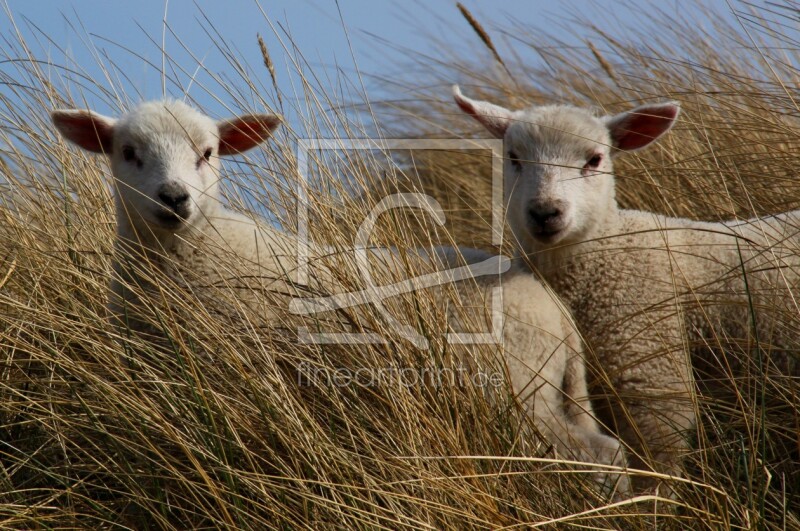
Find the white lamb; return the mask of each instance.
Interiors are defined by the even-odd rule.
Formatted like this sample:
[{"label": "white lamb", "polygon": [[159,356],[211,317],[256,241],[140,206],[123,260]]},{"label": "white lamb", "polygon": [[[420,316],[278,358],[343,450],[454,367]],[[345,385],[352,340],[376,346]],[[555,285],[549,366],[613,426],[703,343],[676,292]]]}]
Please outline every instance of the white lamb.
[{"label": "white lamb", "polygon": [[[139,273],[147,264],[182,280],[191,271],[206,279],[236,283],[233,277],[244,270],[218,266],[215,255],[232,254],[268,281],[266,288],[287,292],[287,278],[295,270],[296,240],[223,207],[218,189],[219,157],[243,151],[263,142],[280,121],[273,115],[247,115],[218,123],[179,101],[148,102],[117,120],[81,110],[61,110],[51,113],[56,127],[68,139],[86,150],[108,154],[116,184],[118,256],[115,266],[121,280],[112,282],[112,308],[119,319],[132,319],[127,309],[142,302],[125,287],[148,282]],[[501,283],[506,325],[502,333],[513,389],[520,394],[542,432],[552,440],[562,456],[605,465],[626,466],[619,441],[601,433],[589,405],[582,352],[578,336],[565,311],[528,271],[514,270],[505,274],[475,278],[478,287],[466,280],[456,285],[464,305],[477,308],[480,316],[488,289]],[[440,249],[430,261],[453,267],[484,260],[489,256],[472,250]],[[627,491],[627,476],[614,471],[594,473],[595,480],[622,495]],[[450,311],[450,325],[456,330],[465,325],[463,311]]]},{"label": "white lamb", "polygon": [[[595,404],[604,420],[612,421],[623,441],[635,450],[640,464],[647,463],[657,471],[677,475],[695,417],[690,354],[710,365],[709,350],[737,348],[752,352],[757,336],[766,367],[771,349],[774,362],[792,364],[788,351],[797,337],[796,304],[790,290],[798,284],[798,212],[742,222],[707,223],[618,208],[611,160],[618,154],[643,148],[671,129],[680,111],[677,102],[644,105],[614,116],[598,117],[586,110],[562,105],[534,107],[517,111],[464,97],[456,85],[453,93],[459,107],[486,127],[494,136],[504,139],[507,158],[504,167],[507,219],[525,259],[540,273],[568,305],[583,336],[609,380],[599,386],[606,396]],[[754,337],[750,306],[758,314]],[[645,480],[640,487],[652,487],[654,482]]]},{"label": "white lamb", "polygon": [[[52,120],[62,135],[85,150],[109,155],[114,180],[117,226],[116,254],[114,267],[118,277],[112,281],[111,311],[115,316],[134,328],[148,328],[137,320],[129,307],[138,305],[138,298],[127,287],[137,285],[147,288],[149,273],[144,265],[153,266],[180,282],[190,271],[207,282],[226,282],[233,274],[232,269],[258,269],[259,289],[270,291],[285,290],[285,274],[294,269],[291,257],[296,256],[296,244],[281,233],[225,208],[220,199],[219,184],[220,157],[248,150],[267,139],[281,121],[275,115],[245,115],[217,123],[179,100],[147,102],[117,120],[85,110],[59,110],[52,112]],[[236,257],[236,264],[211,260],[212,255]]]}]

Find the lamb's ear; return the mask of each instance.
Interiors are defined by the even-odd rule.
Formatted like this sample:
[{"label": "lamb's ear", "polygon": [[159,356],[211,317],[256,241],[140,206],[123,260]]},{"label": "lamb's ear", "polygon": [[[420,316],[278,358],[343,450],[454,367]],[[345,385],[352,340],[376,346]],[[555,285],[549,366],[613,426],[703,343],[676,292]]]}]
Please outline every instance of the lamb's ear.
[{"label": "lamb's ear", "polygon": [[680,106],[678,102],[667,102],[669,103],[643,105],[626,112],[605,118],[605,123],[609,130],[613,147],[622,151],[634,151],[645,147],[670,130],[674,124],[680,112]]},{"label": "lamb's ear", "polygon": [[491,134],[498,138],[503,138],[511,120],[513,112],[500,106],[484,101],[477,101],[463,96],[458,85],[453,85],[453,96],[460,109],[471,116],[484,126]]},{"label": "lamb's ear", "polygon": [[263,114],[245,115],[218,122],[220,143],[219,150],[219,155],[230,155],[246,151],[266,141],[281,122],[281,118],[275,115]]},{"label": "lamb's ear", "polygon": [[55,126],[64,137],[82,148],[92,152],[110,154],[112,149],[115,120],[98,114],[88,110],[56,110],[51,112],[51,118]]}]

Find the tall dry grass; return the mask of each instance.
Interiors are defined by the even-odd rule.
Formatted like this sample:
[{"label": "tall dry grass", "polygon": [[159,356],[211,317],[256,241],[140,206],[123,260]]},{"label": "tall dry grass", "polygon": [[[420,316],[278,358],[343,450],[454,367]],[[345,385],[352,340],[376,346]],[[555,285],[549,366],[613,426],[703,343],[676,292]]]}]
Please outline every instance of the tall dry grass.
[{"label": "tall dry grass", "polygon": [[[367,385],[341,384],[326,377],[338,372],[457,369],[466,361],[472,370],[503,370],[495,347],[478,348],[467,361],[452,352],[437,333],[445,311],[422,293],[391,301],[392,312],[421,325],[433,345],[424,352],[393,336],[389,323],[370,311],[348,312],[304,324],[326,329],[345,321],[350,329],[384,333],[389,343],[351,347],[302,345],[290,315],[283,324],[265,324],[261,310],[283,295],[263,291],[257,281],[198,287],[188,271],[183,278],[168,278],[144,265],[141,273],[156,286],[142,312],[157,334],[153,337],[112,327],[105,309],[114,248],[113,181],[104,160],[81,153],[56,136],[47,116],[50,108],[83,106],[83,93],[93,93],[110,108],[125,111],[133,101],[115,83],[115,64],[106,62],[104,80],[91,80],[77,64],[54,65],[37,57],[20,34],[3,45],[5,87],[0,96],[0,142],[2,146],[0,342],[3,359],[0,387],[1,526],[9,528],[342,528],[486,528],[568,518],[638,522],[643,516],[610,506],[590,486],[583,466],[560,463],[516,405],[507,386],[484,388],[452,380],[405,383],[389,376]],[[338,133],[343,136],[364,137],[364,129],[339,110],[341,102],[321,91],[313,73],[296,50],[289,49],[301,77],[300,99],[277,97],[279,113],[296,104],[307,118],[294,132],[284,128],[265,149],[227,164],[225,193],[232,208],[269,215],[272,223],[291,233],[297,224],[296,138]],[[308,190],[313,238],[346,250],[367,208],[357,191],[372,188],[372,176],[390,173],[393,165],[372,154],[339,151],[313,157]],[[218,97],[237,112],[272,110],[270,90],[237,63],[231,68],[243,75],[238,84],[220,80]],[[428,246],[431,237],[411,229],[408,219],[383,219],[376,242]],[[352,254],[340,253],[330,258],[343,288],[363,288]],[[222,271],[235,269],[235,257],[209,254]],[[297,291],[322,293],[312,284]]]},{"label": "tall dry grass", "polygon": [[[100,94],[111,108],[128,109],[128,97],[102,83],[44,65],[19,35],[0,48],[8,65],[0,98],[1,183],[0,238],[0,525],[9,528],[454,528],[578,527],[599,528],[791,528],[797,525],[797,447],[786,443],[798,421],[794,387],[769,387],[779,412],[775,425],[758,424],[764,405],[748,395],[722,420],[712,408],[687,481],[675,481],[682,496],[675,502],[648,497],[611,505],[591,488],[583,467],[560,463],[516,405],[507,386],[490,389],[450,382],[401,385],[386,379],[371,385],[341,385],[308,376],[339,371],[455,368],[465,361],[440,340],[443,312],[426,293],[398,298],[390,303],[393,314],[424,325],[432,347],[423,352],[394,337],[388,323],[370,311],[342,312],[334,320],[309,324],[385,333],[388,344],[353,346],[305,345],[296,341],[296,322],[289,315],[281,326],[262,322],[258,308],[277,296],[249,285],[245,291],[212,285],[201,302],[189,285],[150,273],[160,290],[148,315],[160,331],[157,342],[110,327],[105,309],[114,239],[113,186],[105,161],[79,153],[56,136],[47,118],[48,109],[82,105],[81,90]],[[761,58],[746,41],[750,56],[700,45],[702,38],[686,27],[680,38],[694,41],[710,54],[694,64],[670,48],[679,30],[662,27],[661,42],[647,52],[598,33],[593,46],[615,70],[599,68],[591,49],[547,54],[553,69],[543,74],[505,57],[514,82],[475,62],[431,65],[430,76],[442,82],[458,81],[512,104],[570,98],[620,109],[643,97],[676,97],[685,103],[686,118],[667,143],[620,167],[624,203],[702,217],[747,213],[751,200],[759,212],[788,208],[794,181],[790,167],[793,132],[790,96],[771,78],[756,80]],[[383,218],[375,242],[408,247],[453,240],[479,243],[489,216],[475,207],[485,203],[485,159],[463,154],[420,153],[403,159],[406,176],[379,153],[337,151],[313,156],[308,190],[314,238],[344,252],[370,204],[363,191],[406,189],[429,190],[443,200],[453,231],[443,231],[415,212]],[[329,135],[363,137],[371,129],[343,111],[344,101],[364,94],[326,95],[300,53],[290,48],[302,80],[298,99],[281,96],[232,62],[239,83],[221,83],[217,96],[236,113],[299,106],[307,119],[294,130],[284,128],[266,149],[226,165],[226,195],[234,209],[258,212],[289,233],[296,229],[296,138]],[[351,254],[340,252],[329,258],[344,288],[364,288]],[[503,370],[495,348],[488,346],[471,352],[471,370]],[[438,123],[460,130],[465,125],[442,100],[441,86],[431,103]],[[401,122],[414,135],[427,128],[414,120]],[[514,36],[525,35],[524,28],[508,28]]]}]

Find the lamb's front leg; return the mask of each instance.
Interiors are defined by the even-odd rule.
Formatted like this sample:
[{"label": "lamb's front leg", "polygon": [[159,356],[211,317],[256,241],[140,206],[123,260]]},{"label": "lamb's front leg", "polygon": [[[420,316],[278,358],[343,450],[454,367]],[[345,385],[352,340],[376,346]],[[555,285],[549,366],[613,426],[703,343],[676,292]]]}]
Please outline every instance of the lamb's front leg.
[{"label": "lamb's front leg", "polygon": [[556,449],[559,457],[584,463],[597,471],[592,473],[592,478],[599,486],[603,493],[618,498],[629,494],[629,482],[625,471],[607,470],[606,465],[625,468],[625,453],[619,440],[601,433],[598,426],[589,427],[584,423],[575,423],[565,411],[564,404],[564,391],[555,385],[539,382],[537,377],[532,384],[537,386],[536,393],[527,397],[525,404],[529,413],[533,415],[536,426],[547,439]]},{"label": "lamb's front leg", "polygon": [[[577,331],[565,341],[566,359],[564,377],[561,391],[567,422],[574,425],[573,431],[580,434],[580,438],[584,440],[588,452],[590,448],[595,462],[626,468],[628,463],[626,454],[619,440],[603,433],[592,406],[587,382],[586,365],[581,341]],[[618,498],[630,494],[630,482],[626,473],[616,474],[609,473],[598,479],[603,481],[605,490],[615,488]]]},{"label": "lamb's front leg", "polygon": [[[631,450],[630,463],[632,468],[678,477],[682,475],[682,461],[688,451],[690,431],[695,425],[695,409],[692,394],[693,386],[689,364],[682,346],[660,347],[639,341],[632,341],[624,351],[630,355],[621,357],[619,350],[598,353],[598,365],[601,381],[597,387],[603,394],[594,394],[596,408],[599,418],[615,431]],[[632,478],[634,490],[640,492],[652,492],[662,483],[662,479],[644,474]],[[668,488],[661,488],[659,494],[671,496],[673,492]]]},{"label": "lamb's front leg", "polygon": [[620,496],[628,493],[629,487],[626,473],[606,470],[603,465],[625,467],[625,455],[620,442],[614,438],[603,434],[591,414],[591,408],[579,409],[588,405],[586,388],[585,371],[580,353],[580,343],[570,337],[578,335],[568,327],[551,326],[549,330],[541,326],[531,326],[510,318],[506,322],[505,338],[507,363],[513,387],[540,431],[557,450],[557,454],[562,458],[599,466],[592,476],[604,493]]}]

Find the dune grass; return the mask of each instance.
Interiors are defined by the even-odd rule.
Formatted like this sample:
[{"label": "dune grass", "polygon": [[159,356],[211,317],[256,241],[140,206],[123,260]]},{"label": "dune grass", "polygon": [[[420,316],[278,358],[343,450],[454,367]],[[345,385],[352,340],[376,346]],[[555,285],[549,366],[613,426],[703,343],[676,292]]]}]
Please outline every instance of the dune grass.
[{"label": "dune grass", "polygon": [[[677,501],[645,496],[613,504],[589,487],[585,465],[564,463],[522,414],[507,385],[489,389],[453,381],[404,383],[388,377],[368,385],[341,385],[324,377],[341,371],[457,368],[465,361],[437,335],[444,313],[425,293],[396,298],[390,305],[393,314],[422,325],[432,346],[424,352],[395,337],[388,323],[373,312],[342,312],[334,322],[302,322],[309,326],[347,326],[388,336],[387,344],[353,346],[301,344],[296,338],[297,317],[287,315],[283,324],[263,323],[258,305],[277,304],[278,296],[250,286],[245,294],[228,286],[212,286],[201,301],[189,287],[150,273],[161,290],[148,314],[161,335],[158,342],[110,326],[105,308],[114,240],[113,187],[105,161],[82,154],[56,136],[46,114],[53,107],[82,107],[81,90],[102,94],[113,108],[127,109],[128,97],[104,89],[105,84],[41,65],[20,36],[0,49],[15,68],[5,70],[0,101],[0,355],[0,526],[7,528],[348,528],[425,529],[546,528],[653,529],[795,528],[800,504],[799,412],[796,382],[753,375],[733,401],[699,401],[703,419],[685,480],[675,480]],[[686,114],[666,142],[618,166],[622,204],[703,219],[722,219],[798,207],[794,154],[798,131],[791,85],[796,75],[792,61],[776,62],[762,54],[771,44],[786,45],[776,24],[753,41],[737,27],[715,28],[738,47],[713,45],[688,22],[660,24],[645,47],[635,33],[624,40],[597,30],[584,49],[559,49],[548,37],[483,22],[486,32],[513,35],[519,44],[541,50],[550,67],[541,71],[503,56],[505,67],[492,66],[501,49],[455,62],[417,62],[428,91],[411,93],[412,105],[387,104],[394,116],[382,124],[414,136],[472,132],[450,103],[448,85],[458,80],[472,92],[516,106],[528,102],[565,101],[617,111],[641,100],[671,98],[681,100]],[[401,158],[404,176],[377,151],[313,154],[308,189],[312,238],[345,251],[372,201],[400,185],[439,197],[449,219],[444,231],[415,211],[382,218],[375,242],[405,247],[455,241],[488,248],[487,157],[468,153],[422,152]],[[225,165],[226,193],[233,208],[269,216],[272,223],[292,233],[297,225],[296,139],[329,135],[363,137],[374,128],[345,113],[345,96],[326,94],[299,52],[289,49],[304,80],[296,95],[275,96],[279,106],[303,106],[306,121],[294,131],[284,127],[264,150]],[[217,95],[235,112],[274,110],[273,91],[243,74],[239,90],[226,83]],[[363,288],[352,254],[341,252],[330,258],[344,288]],[[496,347],[490,345],[473,350],[469,370],[503,371]]]}]

